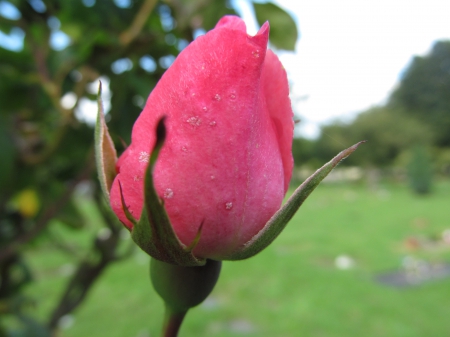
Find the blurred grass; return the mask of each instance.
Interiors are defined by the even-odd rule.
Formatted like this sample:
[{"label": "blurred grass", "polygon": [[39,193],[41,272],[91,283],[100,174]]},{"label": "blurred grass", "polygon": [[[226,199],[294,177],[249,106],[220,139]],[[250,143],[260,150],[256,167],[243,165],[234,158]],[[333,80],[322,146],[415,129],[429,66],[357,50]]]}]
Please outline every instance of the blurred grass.
[{"label": "blurred grass", "polygon": [[[429,238],[439,237],[444,230],[450,227],[450,182],[436,184],[434,193],[425,197],[416,197],[406,187],[395,185],[382,186],[376,191],[370,191],[363,185],[321,185],[305,203],[286,229],[270,247],[255,257],[245,261],[224,263],[221,278],[209,299],[189,313],[184,323],[180,336],[312,336],[322,337],[347,336],[399,336],[403,337],[444,336],[450,332],[450,279],[429,282],[416,287],[400,289],[392,288],[376,283],[374,278],[378,273],[399,269],[403,258],[408,255],[435,262],[450,261],[450,247],[441,245],[427,249],[411,250],[405,243],[408,237],[417,236]],[[164,306],[151,287],[148,275],[148,257],[137,249],[133,256],[110,267],[91,291],[90,296],[74,314],[73,323],[61,330],[61,337],[107,336],[112,337],[134,337],[159,336]],[[62,290],[70,271],[67,261],[75,261],[74,256],[67,256],[50,246],[30,254],[36,280],[27,293],[37,300],[36,313],[41,318],[46,317]],[[355,259],[354,269],[342,270],[335,267],[335,257],[345,254]],[[87,234],[60,228],[59,233],[66,241],[82,243]],[[82,205],[90,216],[96,216],[86,203]],[[99,227],[93,226],[88,231],[96,231]]]}]

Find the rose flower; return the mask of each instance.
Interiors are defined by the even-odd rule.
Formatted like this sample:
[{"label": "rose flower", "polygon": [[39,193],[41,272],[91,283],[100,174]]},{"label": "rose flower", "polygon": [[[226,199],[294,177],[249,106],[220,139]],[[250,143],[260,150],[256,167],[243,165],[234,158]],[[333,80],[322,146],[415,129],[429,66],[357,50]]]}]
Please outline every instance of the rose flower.
[{"label": "rose flower", "polygon": [[186,247],[193,242],[201,225],[201,233],[193,252],[196,257],[220,260],[226,259],[238,251],[257,234],[262,230],[268,221],[280,207],[288,187],[293,167],[291,148],[293,133],[293,116],[286,73],[276,55],[267,48],[269,33],[269,24],[265,23],[254,37],[247,35],[244,22],[239,17],[227,16],[222,18],[213,30],[198,38],[183,50],[163,76],[150,95],[132,130],[132,142],[116,163],[116,175],[110,193],[111,206],[121,221],[131,230],[134,226],[125,213],[125,207],[134,218],[140,218],[144,202],[144,180],[151,152],[156,142],[156,124],[165,115],[166,138],[155,165],[153,175],[155,189],[164,206],[176,236]]}]

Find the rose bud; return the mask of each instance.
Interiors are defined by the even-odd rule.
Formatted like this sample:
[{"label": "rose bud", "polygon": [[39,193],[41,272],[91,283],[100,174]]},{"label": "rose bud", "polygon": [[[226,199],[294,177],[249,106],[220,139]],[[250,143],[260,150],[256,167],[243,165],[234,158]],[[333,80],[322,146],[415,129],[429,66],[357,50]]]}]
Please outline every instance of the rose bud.
[{"label": "rose bud", "polygon": [[[305,182],[295,193],[290,201],[280,209],[281,204],[289,185],[293,167],[291,148],[294,125],[286,73],[276,55],[267,48],[270,25],[266,22],[255,36],[247,36],[244,22],[238,17],[224,16],[213,30],[198,38],[182,51],[154,88],[132,130],[132,142],[116,163],[116,174],[112,173],[110,164],[104,164],[111,144],[101,112],[97,128],[97,160],[103,188],[106,194],[110,193],[110,202],[113,210],[121,221],[132,233],[133,238],[140,247],[157,259],[181,265],[202,265],[206,259],[221,260],[246,258],[257,253],[273,241],[309,194],[339,161],[353,151],[356,147],[344,151]],[[160,137],[156,131],[159,124]]]},{"label": "rose bud", "polygon": [[131,144],[116,163],[117,173],[111,191],[111,204],[114,211],[122,222],[130,229],[134,226],[127,218],[122,207],[119,185],[120,181],[124,201],[131,214],[138,219],[142,211],[144,195],[144,175],[156,137],[154,130],[160,118],[166,116],[167,137],[154,168],[153,177],[157,193],[162,200],[175,233],[182,243],[189,245],[194,239],[202,223],[201,237],[193,252],[196,257],[218,259],[225,259],[256,235],[279,208],[287,190],[293,167],[291,148],[293,133],[293,117],[286,74],[280,62],[273,52],[267,50],[269,27],[267,22],[254,37],[247,35],[244,22],[239,17],[225,16],[212,31],[197,39],[183,50],[161,79],[150,95],[143,111],[133,127]]}]

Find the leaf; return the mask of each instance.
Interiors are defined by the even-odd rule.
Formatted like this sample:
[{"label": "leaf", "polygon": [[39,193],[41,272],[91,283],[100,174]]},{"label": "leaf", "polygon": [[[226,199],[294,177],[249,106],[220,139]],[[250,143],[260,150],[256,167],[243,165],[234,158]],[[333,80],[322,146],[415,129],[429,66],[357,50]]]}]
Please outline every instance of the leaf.
[{"label": "leaf", "polygon": [[294,51],[298,36],[298,32],[296,24],[291,15],[279,7],[272,3],[253,3],[256,19],[261,27],[268,20],[270,24],[270,41],[276,48],[285,50]]},{"label": "leaf", "polygon": [[243,249],[227,258],[229,260],[239,260],[248,258],[255,255],[272,243],[275,239],[283,230],[294,215],[306,199],[320,183],[340,162],[351,154],[365,141],[362,141],[341,152],[330,161],[323,166],[307,179],[299,186],[288,200],[272,217],[266,224],[264,228],[248,242],[244,245]]},{"label": "leaf", "polygon": [[164,117],[159,122],[156,130],[157,138],[156,144],[152,152],[145,176],[144,199],[144,207],[139,222],[134,225],[131,234],[133,239],[138,246],[154,258],[159,260],[165,262],[182,266],[197,266],[204,265],[207,261],[197,259],[191,252],[193,248],[198,241],[197,237],[192,244],[187,247],[180,242],[174,231],[167,214],[155,190],[152,173],[160,150],[162,147],[165,137]]},{"label": "leaf", "polygon": [[213,29],[217,23],[223,16],[228,15],[237,15],[234,9],[227,7],[227,0],[212,0],[199,11],[194,14],[201,16],[202,20],[202,27],[207,31]]},{"label": "leaf", "polygon": [[105,120],[103,106],[101,96],[101,82],[100,82],[97,100],[98,102],[98,113],[95,131],[95,142],[96,164],[100,182],[103,193],[106,199],[109,201],[109,192],[116,174],[115,165],[117,161],[117,154],[113,143],[108,131]]}]

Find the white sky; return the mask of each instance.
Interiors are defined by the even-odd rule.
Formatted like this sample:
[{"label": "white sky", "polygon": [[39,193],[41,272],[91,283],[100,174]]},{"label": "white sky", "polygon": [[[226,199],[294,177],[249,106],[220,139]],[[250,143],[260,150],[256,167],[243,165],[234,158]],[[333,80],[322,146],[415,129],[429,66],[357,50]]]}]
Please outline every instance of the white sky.
[{"label": "white sky", "polygon": [[[299,127],[299,134],[306,137],[314,137],[318,135],[319,125],[337,118],[348,119],[373,105],[383,103],[398,82],[399,77],[414,55],[423,55],[429,51],[434,41],[441,39],[450,39],[450,0],[379,0],[375,1],[349,0],[274,0],[278,5],[291,13],[297,22],[300,32],[300,36],[295,53],[279,53],[282,62],[287,70],[291,83],[291,94],[294,110],[299,113],[302,120]],[[255,33],[255,28],[245,0],[234,0],[242,10],[251,35]]]}]

